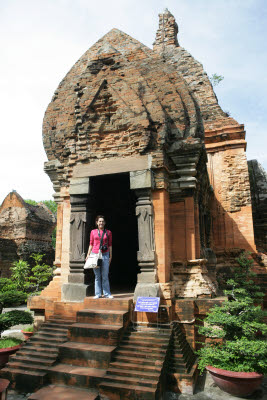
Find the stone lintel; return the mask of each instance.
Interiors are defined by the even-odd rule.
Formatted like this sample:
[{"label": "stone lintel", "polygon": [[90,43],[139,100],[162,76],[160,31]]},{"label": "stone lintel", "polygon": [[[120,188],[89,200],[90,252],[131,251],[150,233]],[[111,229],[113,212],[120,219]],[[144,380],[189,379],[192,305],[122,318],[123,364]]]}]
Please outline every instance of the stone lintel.
[{"label": "stone lintel", "polygon": [[90,179],[87,177],[83,177],[85,178],[73,178],[70,180],[70,184],[69,193],[70,195],[89,194],[90,192]]},{"label": "stone lintel", "polygon": [[73,177],[76,178],[104,175],[111,174],[127,172],[133,171],[146,170],[151,168],[152,157],[148,155],[149,156],[144,156],[122,157],[95,161],[90,163],[79,165],[75,165],[73,171]]}]

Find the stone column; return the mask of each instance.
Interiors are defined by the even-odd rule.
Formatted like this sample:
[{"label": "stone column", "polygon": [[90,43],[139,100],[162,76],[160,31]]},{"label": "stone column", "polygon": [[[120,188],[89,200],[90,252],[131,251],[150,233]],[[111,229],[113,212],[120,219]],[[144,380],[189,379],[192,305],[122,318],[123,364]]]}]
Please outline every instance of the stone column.
[{"label": "stone column", "polygon": [[87,248],[89,239],[87,233],[87,226],[91,223],[92,213],[90,207],[89,178],[77,178],[71,180],[70,187],[70,201],[71,205],[70,226],[70,268],[68,278],[68,283],[62,286],[62,300],[67,301],[82,301],[86,295],[86,290],[87,286],[84,283],[84,271],[83,267],[85,262]]},{"label": "stone column", "polygon": [[130,188],[135,191],[137,196],[136,213],[138,224],[138,237],[139,249],[137,253],[137,258],[141,271],[138,275],[138,280],[134,295],[135,300],[138,296],[153,297],[158,296],[159,290],[159,286],[156,282],[155,257],[154,225],[153,208],[151,198],[152,181],[151,170],[143,170],[139,171],[130,172]]},{"label": "stone column", "polygon": [[71,210],[70,221],[70,273],[68,279],[69,282],[78,283],[83,283],[84,279],[83,274],[83,267],[85,259],[86,245],[87,238],[86,235],[86,224],[88,220],[88,195],[74,195],[70,197]]},{"label": "stone column", "polygon": [[136,209],[136,213],[138,224],[138,236],[139,250],[137,253],[137,258],[139,266],[140,266],[141,272],[138,276],[138,282],[155,282],[155,255],[154,232],[154,222],[152,204],[151,198],[151,194],[149,189],[140,189],[135,191],[137,198]]}]

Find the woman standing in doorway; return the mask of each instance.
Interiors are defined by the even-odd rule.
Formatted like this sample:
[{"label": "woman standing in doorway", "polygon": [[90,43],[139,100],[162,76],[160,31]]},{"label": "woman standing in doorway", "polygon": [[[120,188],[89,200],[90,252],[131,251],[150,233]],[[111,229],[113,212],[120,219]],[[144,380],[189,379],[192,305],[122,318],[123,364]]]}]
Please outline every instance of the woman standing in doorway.
[{"label": "woman standing in doorway", "polygon": [[102,240],[102,248],[100,249],[102,252],[102,267],[94,269],[95,279],[95,298],[100,298],[102,295],[102,290],[104,298],[113,298],[110,292],[109,275],[109,268],[112,258],[112,235],[111,231],[105,229],[105,219],[103,215],[98,215],[95,221],[97,228],[91,231],[90,238],[90,243],[88,251],[87,258],[89,257],[90,253],[98,254],[100,246],[101,238]]}]

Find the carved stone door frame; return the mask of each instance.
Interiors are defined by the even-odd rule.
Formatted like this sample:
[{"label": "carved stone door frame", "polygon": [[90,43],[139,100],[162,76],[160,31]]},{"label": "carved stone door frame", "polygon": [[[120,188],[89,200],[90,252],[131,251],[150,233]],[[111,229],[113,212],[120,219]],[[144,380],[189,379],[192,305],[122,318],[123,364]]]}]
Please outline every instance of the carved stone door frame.
[{"label": "carved stone door frame", "polygon": [[155,246],[154,223],[154,216],[153,205],[151,195],[151,191],[153,188],[153,179],[151,169],[146,170],[142,170],[130,172],[130,188],[135,191],[137,198],[136,209],[136,213],[138,225],[138,237],[139,249],[137,255],[138,263],[141,271],[138,275],[137,285],[136,286],[134,295],[135,299],[139,296],[143,296],[147,297],[152,296],[158,296],[159,286],[157,283],[157,278],[155,260]]},{"label": "carved stone door frame", "polygon": [[[130,173],[130,189],[134,191],[137,197],[136,208],[136,212],[138,227],[138,240],[139,248],[137,254],[137,260],[141,271],[138,275],[137,284],[135,290],[135,297],[140,296],[158,296],[158,288],[155,264],[154,216],[151,194],[153,187],[153,183],[152,174],[150,169],[145,169],[136,171],[124,171]],[[90,181],[90,177],[78,177],[71,180],[70,189],[71,216],[70,217],[70,269],[68,277],[68,283],[63,285],[62,290],[62,299],[68,301],[81,301],[86,295],[86,286],[84,283],[84,276],[83,267],[86,255],[85,253],[88,239],[86,234],[88,225],[91,221],[93,214],[91,204]]]}]

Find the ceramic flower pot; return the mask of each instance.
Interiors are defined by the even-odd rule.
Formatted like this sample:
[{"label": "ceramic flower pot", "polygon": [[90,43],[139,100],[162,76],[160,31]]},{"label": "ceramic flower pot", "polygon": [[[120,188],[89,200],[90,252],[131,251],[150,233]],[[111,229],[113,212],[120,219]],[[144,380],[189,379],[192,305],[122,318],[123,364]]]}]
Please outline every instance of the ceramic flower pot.
[{"label": "ceramic flower pot", "polygon": [[21,332],[23,333],[25,341],[26,340],[28,340],[31,336],[32,338],[32,336],[34,332],[24,331],[22,330]]},{"label": "ceramic flower pot", "polygon": [[211,375],[214,381],[218,386],[222,390],[230,394],[237,396],[246,396],[252,394],[261,384],[263,379],[263,375],[255,372],[237,372],[220,369],[210,366],[205,367]]},{"label": "ceramic flower pot", "polygon": [[11,347],[5,348],[1,348],[0,351],[0,367],[4,365],[8,362],[9,356],[10,355],[15,353],[21,346],[21,344],[19,344],[19,345]]},{"label": "ceramic flower pot", "polygon": [[7,395],[8,387],[10,383],[10,381],[6,379],[1,379],[0,377],[0,400],[7,400]]}]

